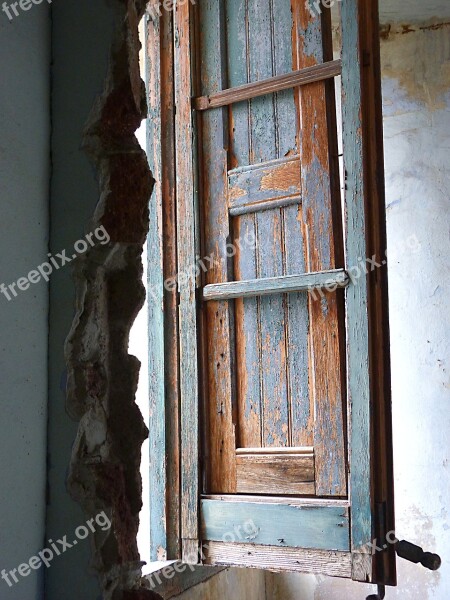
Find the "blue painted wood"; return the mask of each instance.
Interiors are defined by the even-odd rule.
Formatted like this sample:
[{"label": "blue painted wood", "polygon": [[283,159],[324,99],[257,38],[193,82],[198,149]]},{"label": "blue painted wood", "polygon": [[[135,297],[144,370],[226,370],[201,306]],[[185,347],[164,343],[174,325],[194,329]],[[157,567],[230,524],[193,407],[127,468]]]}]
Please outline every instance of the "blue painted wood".
[{"label": "blue painted wood", "polygon": [[349,550],[349,525],[348,508],[341,506],[325,506],[292,504],[283,504],[242,501],[226,501],[204,498],[201,502],[201,534],[203,540],[244,543],[282,547],[303,548],[343,551]]},{"label": "blue painted wood", "polygon": [[156,182],[149,206],[148,261],[148,290],[147,299],[149,315],[148,333],[149,353],[149,440],[150,466],[149,481],[152,499],[150,510],[150,551],[152,560],[165,560],[167,555],[166,518],[166,480],[165,395],[164,357],[163,267],[162,230],[162,192],[161,133],[160,44],[160,20],[149,20],[146,29],[147,66],[147,80],[152,87],[148,94],[149,102],[149,117],[147,121],[147,153],[150,166]]},{"label": "blue painted wood", "polygon": [[228,198],[231,216],[296,204],[300,204],[301,200],[300,195],[300,162],[298,157],[289,157],[266,162],[256,166],[240,168],[229,172],[229,179]]},{"label": "blue painted wood", "polygon": [[[314,421],[314,409],[313,396],[310,391],[309,356],[308,340],[309,336],[309,299],[306,293],[289,293],[287,297],[287,333],[288,359],[288,379],[290,403],[291,445],[296,446],[304,446],[313,445]],[[304,252],[306,243],[303,238],[301,206],[292,206],[284,210],[284,226],[285,234],[284,238],[286,269],[286,275],[305,273],[306,267]]]},{"label": "blue painted wood", "polygon": [[[347,320],[348,401],[350,408],[350,486],[352,519],[351,531],[353,553],[373,539],[373,524],[371,510],[371,462],[369,349],[368,326],[367,287],[366,276],[361,276],[353,281],[346,290]],[[341,4],[342,34],[342,102],[344,169],[346,176],[345,194],[346,236],[346,268],[355,267],[366,254],[362,125],[361,116],[361,73],[359,31],[359,0],[347,0]]]},{"label": "blue painted wood", "polygon": [[[342,386],[342,370],[339,328],[344,326],[343,317],[338,310],[336,294],[329,294],[315,301],[310,296],[310,336],[311,364],[313,375],[311,390],[314,399],[315,421],[314,439],[316,476],[316,493],[321,496],[345,496],[347,492],[347,482],[344,413]],[[328,132],[328,102],[325,82],[319,82],[299,88],[298,97],[301,129],[299,137],[301,166],[303,231],[307,248],[305,254],[308,271],[314,272],[336,268],[334,237],[342,235],[341,220],[334,217],[333,203],[341,201],[339,197],[332,197],[330,173],[330,154],[337,153],[337,148],[331,148]],[[295,32],[299,40],[297,59],[299,68],[324,63],[324,48],[332,44],[326,29],[326,19],[318,15],[312,16],[305,4],[300,2],[294,6]]]},{"label": "blue painted wood", "polygon": [[344,269],[337,269],[335,270],[326,271],[315,273],[305,273],[298,275],[294,275],[262,278],[251,280],[230,282],[219,284],[212,284],[205,286],[203,293],[204,300],[225,300],[235,298],[258,296],[264,296],[286,292],[309,291],[329,287],[332,292],[332,288],[341,287],[345,287],[349,282],[349,278]]}]

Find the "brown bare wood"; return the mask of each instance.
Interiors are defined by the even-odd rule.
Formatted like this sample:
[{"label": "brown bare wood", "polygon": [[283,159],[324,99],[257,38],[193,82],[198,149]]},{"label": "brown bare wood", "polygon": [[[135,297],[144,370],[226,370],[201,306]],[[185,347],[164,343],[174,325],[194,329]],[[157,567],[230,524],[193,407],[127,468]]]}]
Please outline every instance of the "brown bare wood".
[{"label": "brown bare wood", "polygon": [[[313,398],[315,409],[314,440],[316,477],[316,494],[323,496],[343,496],[347,493],[343,411],[344,395],[342,384],[339,313],[336,295],[328,294],[319,299],[309,296],[310,319],[310,364]],[[301,125],[299,134],[302,180],[302,210],[304,238],[307,242],[306,257],[308,272],[336,268],[336,259],[334,237],[342,235],[341,223],[333,220],[333,202],[340,202],[340,197],[331,197],[330,170],[326,88],[323,81],[296,89]],[[306,3],[294,3],[294,36],[298,36],[296,46],[295,67],[306,68],[323,60],[323,43],[332,41],[327,37],[322,39],[325,22],[321,23],[320,17],[311,15]],[[316,36],[308,36],[308,31],[316,31]]]},{"label": "brown bare wood", "polygon": [[279,453],[273,452],[252,454],[246,453],[237,453],[237,493],[284,494],[315,495],[314,475],[314,453],[286,453]]},{"label": "brown bare wood", "polygon": [[346,552],[337,552],[317,550],[287,548],[247,544],[243,543],[230,543],[206,541],[203,547],[204,564],[211,565],[244,566],[250,568],[258,568],[276,572],[288,571],[310,573],[347,578],[351,578],[351,554]]},{"label": "brown bare wood", "polygon": [[[373,494],[375,521],[375,537],[381,541],[388,532],[395,530],[391,397],[391,386],[388,299],[388,265],[368,274],[370,349],[371,393],[373,409],[374,434],[372,467],[373,471]],[[387,246],[385,203],[381,79],[378,0],[360,1],[359,6],[361,19],[362,111],[365,193],[367,256],[375,256],[380,265],[384,260]],[[397,585],[395,545],[387,544],[387,548],[375,554],[372,565],[373,581],[390,585]]]},{"label": "brown bare wood", "polygon": [[323,80],[340,75],[341,71],[341,60],[334,60],[320,65],[316,65],[297,70],[290,73],[269,78],[260,81],[239,86],[218,92],[210,95],[193,98],[193,106],[195,110],[201,111],[224,106],[272,93],[278,92],[295,87],[304,85]]},{"label": "brown bare wood", "polygon": [[[207,367],[207,451],[208,455],[207,474],[208,491],[234,493],[236,488],[235,437],[233,417],[232,358],[230,336],[232,315],[230,302],[212,302],[204,305]],[[226,282],[228,278],[228,263],[226,247],[229,236],[229,222],[226,202],[219,202],[227,196],[227,154],[224,144],[225,133],[228,129],[226,111],[220,110],[201,114],[201,142],[203,158],[201,169],[201,177],[204,241],[204,256],[210,257],[211,263],[205,277],[205,284]],[[201,75],[202,92],[221,85],[224,77],[224,53],[222,17],[219,3],[214,0],[204,0],[200,17],[205,19],[200,28],[199,40],[202,70]]]},{"label": "brown bare wood", "polygon": [[[166,425],[167,443],[166,449],[167,461],[167,485],[171,491],[167,496],[167,555],[171,558],[181,558],[180,535],[180,422],[178,389],[179,385],[178,318],[178,301],[176,289],[170,289],[164,288],[165,340],[165,396],[167,421]],[[161,97],[162,171],[161,175],[163,223],[163,246],[165,254],[163,264],[164,280],[174,280],[177,274],[177,264],[175,174],[173,159],[175,151],[174,108],[174,95],[173,72],[174,67],[173,44],[173,24],[172,15],[167,11],[163,11],[160,21],[161,67],[160,71],[161,81]]]}]

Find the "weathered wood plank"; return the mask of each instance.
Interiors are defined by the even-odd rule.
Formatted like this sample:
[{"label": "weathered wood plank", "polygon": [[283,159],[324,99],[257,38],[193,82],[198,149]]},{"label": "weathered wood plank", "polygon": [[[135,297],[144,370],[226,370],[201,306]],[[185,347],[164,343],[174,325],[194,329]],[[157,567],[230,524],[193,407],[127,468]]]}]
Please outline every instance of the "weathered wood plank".
[{"label": "weathered wood plank", "polygon": [[[244,446],[261,446],[261,387],[259,363],[261,341],[260,336],[258,299],[253,298],[235,300],[236,334],[236,367],[237,399],[237,443]],[[227,16],[228,84],[233,87],[249,82],[249,44],[247,24],[248,17],[246,13],[247,3],[226,0]],[[234,275],[237,280],[256,279],[257,272],[255,242],[256,238],[256,216],[249,214],[232,219],[234,238],[237,242],[237,253],[234,260]],[[230,123],[229,128],[229,152],[228,156],[229,168],[250,164],[250,102],[242,102],[229,106]],[[252,245],[246,242],[252,240]]]},{"label": "weathered wood plank", "polygon": [[351,554],[347,552],[333,552],[324,550],[298,549],[277,547],[240,543],[227,543],[210,541],[204,546],[205,564],[232,566],[263,569],[274,572],[299,572],[324,575],[334,577],[351,578]]},{"label": "weathered wood plank", "polygon": [[179,287],[179,337],[180,371],[181,433],[181,529],[183,544],[182,548],[183,558],[186,552],[190,553],[193,546],[198,545],[198,496],[199,490],[198,451],[198,401],[197,338],[195,283],[195,218],[193,176],[192,132],[191,107],[190,103],[191,91],[190,34],[189,2],[178,6],[174,14],[175,26],[175,99],[177,108],[176,115],[176,154],[177,172],[176,176],[177,212],[178,270],[186,276],[178,279]]},{"label": "weathered wood plank", "polygon": [[[290,453],[284,452],[280,453],[270,452],[265,454],[261,452],[255,454],[237,452],[237,493],[257,493],[278,495],[282,494],[303,495],[314,495],[315,491],[314,478],[314,456],[312,452],[308,453]],[[278,450],[274,448],[266,450]]]},{"label": "weathered wood plank", "polygon": [[[287,446],[289,442],[289,414],[288,409],[286,364],[287,358],[285,332],[285,297],[279,295],[265,295],[260,297],[261,341],[261,359],[262,397],[263,413],[262,446]],[[258,275],[262,281],[266,278],[283,276],[282,237],[280,211],[276,210],[255,215],[258,221]]]},{"label": "weathered wood plank", "polygon": [[150,419],[149,436],[150,469],[149,482],[154,500],[151,505],[150,518],[150,552],[152,560],[167,560],[166,507],[167,461],[166,463],[165,400],[164,297],[163,240],[163,153],[161,97],[162,93],[161,84],[161,27],[159,19],[147,20],[146,35],[148,98],[149,116],[147,130],[147,152],[149,163],[155,182],[154,191],[149,204],[148,263],[148,340],[151,351],[148,356],[149,364],[149,415]]},{"label": "weathered wood plank", "polygon": [[224,90],[208,96],[201,96],[193,99],[193,106],[195,110],[204,111],[209,109],[216,108],[285,90],[299,86],[308,84],[340,75],[341,71],[341,63],[339,59],[334,61],[330,61],[322,65],[317,65],[288,73],[267,78],[261,81],[243,85]]},{"label": "weathered wood plank", "polygon": [[[228,303],[211,302],[206,305],[206,326],[208,366],[208,462],[207,485],[210,492],[233,492],[236,486],[235,443],[235,429],[233,415],[233,392],[231,374],[230,315]],[[228,127],[226,109],[216,109],[202,114],[202,150],[207,160],[202,160],[202,173],[204,237],[204,255],[212,258],[212,264],[206,274],[206,284],[227,282],[228,278],[227,244],[230,236],[228,210],[226,205],[227,163],[226,141],[228,137]],[[226,80],[225,34],[223,5],[216,0],[205,0],[201,6],[200,50],[201,58],[201,84],[203,93],[209,93],[222,88]]]},{"label": "weathered wood plank", "polygon": [[[164,293],[165,382],[166,417],[165,422],[166,434],[167,486],[172,492],[166,495],[166,523],[167,553],[169,558],[175,559],[181,558],[180,503],[180,462],[181,458],[180,437],[178,320],[178,293],[176,288],[165,286]],[[160,71],[161,81],[161,131],[163,147],[162,176],[163,223],[164,281],[175,281],[178,271],[177,262],[177,233],[176,180],[174,159],[175,153],[175,130],[174,85],[173,71],[174,67],[173,24],[172,14],[164,10],[160,19],[161,35],[161,67]]]},{"label": "weathered wood plank", "polygon": [[228,179],[228,200],[231,216],[278,207],[301,202],[300,193],[300,162],[298,157],[293,157],[268,162],[252,167],[239,168],[229,172]]},{"label": "weathered wood plank", "polygon": [[[238,298],[235,302],[236,328],[236,351],[238,428],[237,443],[242,446],[258,446],[262,445],[261,432],[261,415],[262,411],[261,398],[261,385],[259,364],[260,360],[260,348],[261,344],[260,335],[258,302],[256,298]],[[242,242],[249,239],[256,240],[255,221],[254,215],[246,215],[236,219],[235,226],[239,242],[235,259],[235,274],[238,279],[255,278],[257,273],[255,248],[249,247]]]},{"label": "weathered wood plank", "polygon": [[[352,513],[352,577],[357,580],[369,580],[390,585],[396,585],[396,560],[394,545],[388,545],[387,549],[372,556],[365,551],[364,546],[372,537],[383,538],[386,532],[395,529],[392,451],[392,439],[387,276],[387,265],[364,277],[356,278],[347,294],[347,332],[350,451],[350,481]],[[374,256],[381,264],[386,247],[383,145],[378,19],[378,2],[352,0],[341,8],[343,64],[342,92],[344,164],[346,175],[346,256],[349,266],[357,266],[359,257]],[[375,509],[377,504],[383,507],[385,524],[381,523]]]},{"label": "weathered wood plank", "polygon": [[[311,367],[314,384],[311,391],[314,395],[315,417],[314,443],[316,464],[316,490],[319,495],[343,495],[347,494],[346,475],[346,455],[343,416],[343,397],[341,375],[341,362],[338,309],[336,295],[329,294],[318,301],[309,296]],[[339,198],[331,198],[329,151],[329,139],[327,127],[327,102],[324,83],[320,82],[299,88],[298,95],[301,128],[300,145],[302,188],[302,212],[308,271],[318,271],[336,268],[334,235],[340,235],[340,222],[333,222],[332,202],[338,202]],[[294,33],[298,41],[295,69],[323,63],[323,36],[320,16],[312,16],[306,4],[300,2],[293,5]]]},{"label": "weathered wood plank", "polygon": [[240,281],[228,282],[220,284],[211,284],[204,287],[203,294],[204,300],[208,301],[217,300],[228,300],[234,298],[246,298],[256,296],[263,296],[288,292],[309,291],[326,288],[328,287],[330,291],[339,287],[343,287],[347,286],[349,282],[349,278],[345,270],[341,269],[336,269],[328,271],[305,273],[298,275],[291,275],[276,277],[268,277],[257,279]]},{"label": "weathered wood plank", "polygon": [[[236,502],[237,499],[242,502],[250,502],[255,503],[300,506],[309,507],[313,506],[320,507],[340,507],[348,509],[351,506],[349,500],[345,500],[326,498],[303,498],[288,496],[275,496],[239,495],[239,498],[235,495],[225,495],[217,494],[215,495],[202,495],[202,500],[213,500],[223,502]],[[286,448],[287,452],[290,448]]]},{"label": "weathered wood plank", "polygon": [[267,504],[254,502],[243,502],[239,500],[232,502],[225,502],[214,500],[201,500],[201,531],[203,540],[218,541],[227,541],[226,535],[231,533],[245,524],[252,523],[252,530],[246,541],[253,544],[297,548],[310,548],[345,551],[349,551],[349,522],[348,509],[340,506],[288,505]]},{"label": "weathered wood plank", "polygon": [[[347,360],[350,445],[349,449],[352,520],[351,531],[353,559],[353,577],[357,580],[370,580],[372,575],[371,559],[366,560],[359,550],[372,539],[373,533],[371,490],[371,461],[369,351],[368,325],[367,286],[366,277],[360,277],[352,283],[346,293],[347,315]],[[340,8],[343,30],[342,47],[343,62],[342,85],[342,104],[344,167],[346,176],[345,197],[346,235],[345,240],[347,265],[352,266],[358,264],[358,257],[366,257],[366,229],[364,202],[364,176],[361,110],[361,53],[359,33],[359,0],[352,0]]]},{"label": "weathered wood plank", "polygon": [[[288,369],[289,397],[291,428],[291,445],[313,445],[314,421],[314,413],[313,394],[310,394],[310,388],[313,384],[313,379],[309,373],[309,350],[308,346],[309,332],[309,300],[307,294],[301,293],[292,293],[287,295],[287,330],[286,334],[288,353]],[[286,271],[287,275],[306,273],[304,253],[306,243],[303,238],[302,223],[302,206],[298,207],[291,207],[284,210],[284,238]]]}]

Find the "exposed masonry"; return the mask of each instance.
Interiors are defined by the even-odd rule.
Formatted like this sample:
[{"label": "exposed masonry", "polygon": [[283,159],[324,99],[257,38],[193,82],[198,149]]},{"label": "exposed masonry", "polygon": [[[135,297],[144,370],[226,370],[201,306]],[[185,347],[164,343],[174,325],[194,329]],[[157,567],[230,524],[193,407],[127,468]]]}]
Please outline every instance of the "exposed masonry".
[{"label": "exposed masonry", "polygon": [[117,25],[104,90],[91,112],[84,134],[83,144],[98,171],[100,199],[89,227],[104,226],[111,238],[109,244],[92,248],[77,261],[74,272],[76,291],[76,314],[65,348],[68,371],[68,387],[67,406],[69,414],[79,421],[78,434],[73,448],[68,481],[69,491],[90,517],[104,510],[113,522],[110,530],[96,532],[93,538],[93,566],[99,575],[105,600],[144,600],[160,597],[143,587],[136,538],[141,506],[142,484],[139,471],[141,446],[148,432],[135,400],[140,364],[136,358],[127,354],[129,331],[145,299],[145,292],[142,282],[142,249],[148,229],[148,205],[153,183],[146,156],[134,135],[146,113],[145,88],[139,73],[139,50],[138,25],[146,3],[142,0],[116,0],[112,6],[117,15]]}]

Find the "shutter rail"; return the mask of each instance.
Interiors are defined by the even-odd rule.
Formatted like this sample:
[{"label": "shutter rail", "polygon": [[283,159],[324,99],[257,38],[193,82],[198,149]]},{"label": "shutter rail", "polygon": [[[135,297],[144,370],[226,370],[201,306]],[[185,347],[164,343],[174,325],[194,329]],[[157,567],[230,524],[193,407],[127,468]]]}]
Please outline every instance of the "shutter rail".
[{"label": "shutter rail", "polygon": [[192,100],[193,108],[198,111],[203,111],[228,105],[250,99],[260,96],[273,93],[307,84],[325,80],[337,76],[341,74],[341,60],[339,59],[294,71],[290,73],[276,76],[256,82],[230,88],[210,95],[195,97]]},{"label": "shutter rail", "polygon": [[343,269],[331,270],[295,275],[265,278],[249,280],[237,281],[206,285],[203,290],[203,299],[206,301],[228,300],[238,298],[248,298],[258,296],[263,296],[280,293],[285,293],[305,291],[311,291],[317,289],[325,289],[331,292],[348,285],[350,280],[347,272]]}]

